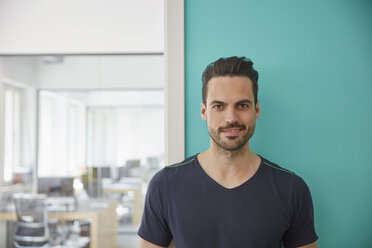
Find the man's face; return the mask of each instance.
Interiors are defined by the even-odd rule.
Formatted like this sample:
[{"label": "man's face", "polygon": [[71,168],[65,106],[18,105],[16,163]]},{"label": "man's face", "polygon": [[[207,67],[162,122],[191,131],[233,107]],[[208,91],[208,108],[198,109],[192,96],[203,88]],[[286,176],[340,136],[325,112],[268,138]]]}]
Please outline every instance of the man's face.
[{"label": "man's face", "polygon": [[259,115],[259,111],[258,102],[254,105],[254,98],[251,81],[248,77],[240,76],[225,76],[223,77],[213,77],[208,83],[206,102],[201,104],[201,113],[202,119],[207,121],[207,129],[212,141],[217,145],[227,151],[236,151],[243,147],[253,135],[255,127],[255,121]]}]

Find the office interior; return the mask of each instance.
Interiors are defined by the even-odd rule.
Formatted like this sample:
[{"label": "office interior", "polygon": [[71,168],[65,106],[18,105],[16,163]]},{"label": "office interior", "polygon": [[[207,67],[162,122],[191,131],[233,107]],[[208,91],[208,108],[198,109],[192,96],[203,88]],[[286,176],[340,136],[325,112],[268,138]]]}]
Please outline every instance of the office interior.
[{"label": "office interior", "polygon": [[[46,203],[49,216],[62,215],[60,224],[67,241],[72,234],[74,227],[80,229],[79,236],[90,238],[83,247],[115,247],[119,242],[122,247],[135,247],[138,241],[136,234],[141,218],[144,197],[149,179],[164,165],[164,100],[162,68],[163,54],[142,55],[115,55],[1,56],[4,103],[4,162],[1,192],[1,204],[0,217],[4,229],[1,247],[11,247],[15,227],[8,223],[16,220],[8,215],[15,212],[16,205],[13,198],[16,193],[43,194],[47,196]],[[129,80],[132,84],[136,80],[153,81],[146,87],[119,87],[121,83]],[[148,67],[148,78],[141,78],[137,76],[141,69]],[[68,84],[76,88],[66,89],[58,86]],[[82,86],[88,82],[92,82],[90,87]],[[92,242],[91,235],[97,235]],[[74,215],[67,218],[65,213]],[[93,214],[83,219],[87,213]],[[98,221],[105,218],[106,223]],[[114,238],[118,242],[111,242]],[[101,212],[107,212],[104,216]]]},{"label": "office interior", "polygon": [[[37,0],[32,3],[5,1],[0,2],[1,25],[0,30],[0,134],[0,247],[19,247],[32,244],[37,247],[44,247],[48,232],[48,244],[52,247],[110,247],[131,248],[138,247],[138,238],[136,234],[141,218],[147,186],[151,178],[165,163],[164,62],[164,0],[146,1],[74,1],[73,5],[66,2],[48,2]],[[30,219],[38,223],[29,225]]]}]

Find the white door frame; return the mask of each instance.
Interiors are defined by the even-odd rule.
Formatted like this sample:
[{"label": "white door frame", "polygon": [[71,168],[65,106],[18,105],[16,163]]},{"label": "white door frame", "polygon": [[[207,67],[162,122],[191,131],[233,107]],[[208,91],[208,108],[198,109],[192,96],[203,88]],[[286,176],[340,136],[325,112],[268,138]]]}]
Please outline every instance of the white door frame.
[{"label": "white door frame", "polygon": [[165,64],[165,83],[164,87],[165,93],[165,164],[168,165],[182,161],[185,156],[185,118],[184,101],[185,97],[184,82],[185,77],[184,68],[184,0],[165,0],[164,4],[165,8],[165,37],[164,58]]},{"label": "white door frame", "polygon": [[[185,121],[184,98],[185,100],[184,80],[185,76],[184,71],[184,0],[164,0],[164,10],[165,17],[164,21],[165,29],[164,51],[165,71],[165,82],[164,86],[165,96],[165,164],[168,165],[182,161],[185,157]],[[4,155],[2,151],[3,145],[2,139],[0,139],[0,185],[3,180],[2,170]],[[1,103],[0,108],[0,137],[3,137],[3,110]],[[2,85],[0,82],[0,101],[4,100],[2,94],[3,92]]]}]

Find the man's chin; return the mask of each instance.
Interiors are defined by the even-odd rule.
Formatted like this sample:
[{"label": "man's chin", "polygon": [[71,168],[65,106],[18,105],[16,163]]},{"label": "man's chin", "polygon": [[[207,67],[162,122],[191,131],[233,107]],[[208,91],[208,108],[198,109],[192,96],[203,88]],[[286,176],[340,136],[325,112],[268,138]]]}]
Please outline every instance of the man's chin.
[{"label": "man's chin", "polygon": [[242,144],[239,142],[233,142],[233,144],[225,142],[222,142],[219,146],[225,150],[230,151],[235,151],[239,150],[243,147],[245,143],[243,144]]},{"label": "man's chin", "polygon": [[226,151],[233,152],[238,151],[243,147],[239,146],[229,147],[227,146],[222,146],[222,148]]}]

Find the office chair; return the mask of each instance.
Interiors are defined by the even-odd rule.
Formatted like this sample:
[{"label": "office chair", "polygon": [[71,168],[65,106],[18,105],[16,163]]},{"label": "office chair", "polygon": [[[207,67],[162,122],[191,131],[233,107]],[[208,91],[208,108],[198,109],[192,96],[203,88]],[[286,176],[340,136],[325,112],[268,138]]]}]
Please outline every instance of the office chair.
[{"label": "office chair", "polygon": [[18,193],[13,195],[13,199],[15,204],[16,210],[17,221],[15,225],[12,238],[14,246],[18,248],[39,247],[45,248],[49,247],[49,239],[50,237],[48,225],[48,218],[47,211],[45,203],[46,195],[38,194],[26,194]]}]

